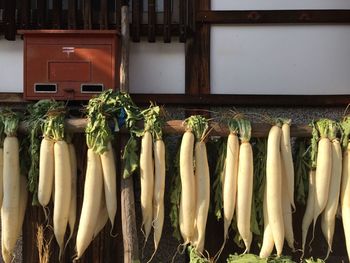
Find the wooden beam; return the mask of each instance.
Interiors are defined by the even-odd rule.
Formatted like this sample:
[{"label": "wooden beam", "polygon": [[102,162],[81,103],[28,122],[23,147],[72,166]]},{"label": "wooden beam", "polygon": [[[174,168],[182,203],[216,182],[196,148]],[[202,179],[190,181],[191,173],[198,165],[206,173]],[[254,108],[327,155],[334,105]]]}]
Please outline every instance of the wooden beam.
[{"label": "wooden beam", "polygon": [[12,1],[8,0],[4,2],[3,18],[4,24],[4,31],[5,39],[10,40],[15,40],[16,38],[16,16],[15,18],[16,12],[16,1]]},{"label": "wooden beam", "polygon": [[[174,94],[131,94],[133,101],[138,105],[148,105],[150,100],[158,104],[194,106],[198,107],[209,106],[266,106],[273,107],[277,106],[282,107],[298,107],[323,106],[321,107],[348,106],[350,99],[350,94],[336,95],[235,95],[231,94],[223,95],[218,94],[198,95]],[[27,101],[23,99],[23,93],[0,93],[0,103],[8,105],[12,105],[23,109],[26,104],[31,103],[31,101]],[[70,105],[75,105],[74,102],[70,102]],[[81,102],[77,102],[78,107]]]},{"label": "wooden beam", "polygon": [[[186,129],[183,125],[183,120],[171,120],[167,121],[163,127],[163,133],[169,135],[180,135],[184,133]],[[87,119],[65,119],[65,127],[66,131],[73,133],[83,133],[87,124]],[[312,130],[310,126],[306,124],[299,125],[291,124],[291,137],[310,137]],[[266,137],[272,125],[265,123],[252,123],[252,137]],[[228,136],[229,132],[227,125],[221,123],[215,122],[210,122],[209,130],[211,130],[210,135],[217,136]],[[29,129],[24,122],[21,122],[19,126],[19,131],[24,133],[28,131]],[[121,134],[127,134],[128,132],[124,127],[120,131]],[[143,127],[143,123],[137,123],[141,129]]]},{"label": "wooden beam", "polygon": [[62,1],[60,0],[53,0],[53,14],[52,12],[53,19],[52,28],[57,29],[61,29],[62,27]]},{"label": "wooden beam", "polygon": [[[139,254],[137,230],[136,221],[134,196],[133,177],[123,178],[122,175],[120,179],[121,191],[121,215],[122,225],[124,256],[124,262],[127,263],[139,262]],[[120,90],[125,92],[129,91],[129,38],[129,10],[128,5],[123,5],[121,12],[121,36],[122,38],[120,74]],[[119,154],[120,158],[123,154],[127,142],[127,138],[125,135],[120,137],[120,149],[122,149]],[[123,174],[124,168],[124,163],[122,160],[120,168],[121,174]]]},{"label": "wooden beam", "polygon": [[106,0],[100,0],[100,29],[108,29],[108,1]]},{"label": "wooden beam", "polygon": [[[181,42],[185,42],[186,40],[186,31],[187,27],[186,20],[186,11],[187,7],[186,5],[186,1],[182,0],[180,0],[179,3],[179,41]],[[189,5],[194,3],[196,1],[189,1]]]},{"label": "wooden beam", "polygon": [[46,17],[47,5],[46,0],[37,0],[37,5],[38,9],[37,14],[37,24],[38,28],[42,28],[43,29],[47,28],[47,15]]},{"label": "wooden beam", "polygon": [[140,40],[141,31],[142,17],[143,10],[142,5],[142,0],[132,0],[132,40],[135,42],[139,42]]},{"label": "wooden beam", "polygon": [[76,29],[77,27],[77,0],[68,0],[68,29]]},{"label": "wooden beam", "polygon": [[171,0],[164,0],[164,4],[163,21],[164,32],[163,35],[163,41],[166,43],[170,43],[171,41],[171,31],[172,15],[172,11]]},{"label": "wooden beam", "polygon": [[155,35],[156,15],[156,1],[154,0],[148,0],[148,42],[155,42]]},{"label": "wooden beam", "polygon": [[30,4],[30,0],[21,0],[20,13],[20,28],[22,29],[26,29],[30,27],[30,8],[31,10]]},{"label": "wooden beam", "polygon": [[334,23],[341,24],[350,24],[350,10],[252,10],[218,11],[200,10],[196,15],[196,21],[199,23],[222,24],[246,24],[277,23],[284,23],[301,24],[314,23],[318,24],[323,23],[330,24]]},{"label": "wooden beam", "polygon": [[84,0],[83,3],[83,13],[84,29],[92,29],[92,0]]}]

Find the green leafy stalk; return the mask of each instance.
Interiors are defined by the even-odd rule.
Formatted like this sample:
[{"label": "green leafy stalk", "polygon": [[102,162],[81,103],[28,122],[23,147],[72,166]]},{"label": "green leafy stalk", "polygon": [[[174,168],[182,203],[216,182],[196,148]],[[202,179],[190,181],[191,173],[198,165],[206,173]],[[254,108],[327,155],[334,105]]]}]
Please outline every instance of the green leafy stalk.
[{"label": "green leafy stalk", "polygon": [[207,259],[199,255],[195,248],[196,247],[190,246],[188,247],[188,251],[190,259],[190,263],[209,263],[211,262]]},{"label": "green leafy stalk", "polygon": [[306,204],[306,199],[308,195],[308,176],[310,168],[310,152],[306,151],[307,147],[307,140],[304,138],[298,138],[296,141],[296,145],[295,160],[294,164],[295,168],[295,193],[294,193],[296,200],[299,204],[304,205]]},{"label": "green leafy stalk", "polygon": [[341,122],[342,134],[342,143],[343,149],[346,149],[348,145],[349,141],[350,131],[350,117],[345,117],[343,121]]},{"label": "green leafy stalk", "polygon": [[317,163],[318,142],[318,141],[320,137],[318,131],[316,127],[316,123],[314,120],[310,125],[312,128],[311,149],[310,157],[311,163],[311,169],[316,169]]},{"label": "green leafy stalk", "polygon": [[262,138],[260,139],[254,139],[253,144],[253,151],[254,169],[253,192],[253,197],[251,223],[251,228],[253,232],[256,236],[258,243],[262,243],[262,236],[264,227],[263,212],[263,205],[266,174],[266,169],[267,147],[267,138]]},{"label": "green leafy stalk", "polygon": [[174,172],[172,176],[170,192],[170,199],[171,205],[170,212],[169,217],[170,215],[170,221],[173,228],[173,237],[174,237],[179,241],[181,240],[181,236],[179,226],[179,212],[181,196],[181,188],[180,167],[180,149],[179,149],[176,155],[176,157],[174,163],[174,168],[172,169]]},{"label": "green leafy stalk", "polygon": [[338,138],[338,134],[340,130],[340,125],[335,121],[329,120],[329,139],[332,141]]},{"label": "green leafy stalk", "polygon": [[107,90],[98,96],[94,98],[90,99],[87,109],[88,122],[85,130],[86,136],[86,140],[88,148],[92,149],[95,153],[99,154],[103,154],[107,149],[108,143],[112,138],[112,133],[111,129],[108,124],[108,116],[110,116],[118,110],[118,108],[115,108],[116,100],[113,98],[115,97],[112,90]]},{"label": "green leafy stalk", "polygon": [[239,129],[240,139],[242,143],[249,142],[251,138],[251,124],[249,120],[242,118],[240,119],[237,120],[237,121]]},{"label": "green leafy stalk", "polygon": [[195,115],[188,118],[184,121],[184,123],[193,133],[197,141],[201,141],[205,139],[206,135],[206,133],[209,127],[208,120],[204,117],[200,115]]},{"label": "green leafy stalk", "polygon": [[158,140],[162,140],[163,135],[162,130],[163,124],[164,126],[164,121],[162,117],[161,116],[161,110],[159,106],[154,106],[152,103],[151,106],[141,112],[144,118],[144,123],[145,123],[144,127],[144,131],[148,131],[151,132],[152,136],[155,141]]},{"label": "green leafy stalk", "polygon": [[213,184],[214,191],[215,215],[218,221],[222,218],[223,201],[222,190],[222,186],[224,174],[226,155],[227,144],[227,140],[224,140],[223,138],[219,140],[219,152],[216,166],[214,174],[215,174],[215,180]]},{"label": "green leafy stalk", "polygon": [[1,113],[3,125],[4,125],[4,133],[7,134],[5,135],[10,137],[12,136],[16,136],[19,123],[19,114],[12,111],[13,110],[8,109],[4,109]]},{"label": "green leafy stalk", "polygon": [[321,119],[316,122],[316,127],[318,131],[321,138],[328,138],[329,136],[329,126],[330,120],[326,119]]},{"label": "green leafy stalk", "polygon": [[64,124],[65,114],[65,109],[62,104],[63,103],[57,103],[59,104],[52,105],[48,111],[46,115],[47,117],[44,123],[43,133],[45,137],[46,137],[55,141],[65,140]]}]

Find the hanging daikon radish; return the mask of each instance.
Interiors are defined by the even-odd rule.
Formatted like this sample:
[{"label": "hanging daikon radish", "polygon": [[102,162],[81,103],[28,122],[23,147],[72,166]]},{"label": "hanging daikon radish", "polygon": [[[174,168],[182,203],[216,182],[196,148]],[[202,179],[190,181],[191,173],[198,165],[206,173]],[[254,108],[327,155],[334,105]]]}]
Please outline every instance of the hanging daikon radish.
[{"label": "hanging daikon radish", "polygon": [[4,129],[4,124],[2,118],[0,118],[0,207],[1,209],[3,198],[3,145],[5,136]]},{"label": "hanging daikon radish", "polygon": [[237,194],[236,215],[238,231],[244,243],[246,248],[244,253],[249,252],[252,239],[252,233],[250,229],[253,188],[253,153],[252,148],[250,143],[251,133],[251,125],[249,121],[245,119],[240,119],[238,120],[240,139],[241,142],[239,150],[238,172],[237,179]]},{"label": "hanging daikon radish", "polygon": [[294,169],[290,139],[290,126],[291,120],[289,119],[283,121],[282,129],[281,142],[281,149],[282,163],[285,168],[284,171],[284,177],[287,178],[285,182],[288,194],[289,200],[294,210],[295,210],[294,195]]},{"label": "hanging daikon radish", "polygon": [[278,256],[280,256],[282,253],[284,241],[284,227],[282,207],[282,182],[281,155],[280,151],[281,133],[282,133],[280,125],[274,125],[270,130],[268,137],[267,155],[266,174],[267,200],[267,210],[269,226],[270,226]]},{"label": "hanging daikon radish", "polygon": [[329,135],[329,120],[325,119],[320,119],[322,120],[317,121],[316,126],[320,134],[320,139],[318,143],[317,160],[316,172],[315,179],[315,200],[313,218],[313,233],[314,233],[316,222],[318,217],[323,211],[326,206],[329,194],[329,188],[331,179],[332,157],[332,146],[330,141],[328,137]]},{"label": "hanging daikon radish", "polygon": [[71,143],[68,144],[69,150],[70,161],[71,169],[71,195],[70,208],[68,222],[70,229],[70,234],[68,238],[67,243],[71,238],[73,234],[76,220],[77,200],[77,166],[76,153],[74,145]]},{"label": "hanging daikon radish", "polygon": [[3,240],[2,243],[4,246],[6,251],[11,255],[13,252],[16,245],[19,221],[20,188],[20,175],[19,152],[19,142],[16,136],[19,120],[19,118],[17,114],[9,110],[3,110],[2,115],[6,137],[4,140],[3,149],[3,200],[1,212],[2,228],[2,236]]},{"label": "hanging daikon radish", "polygon": [[236,120],[232,120],[229,124],[230,133],[227,140],[226,159],[224,167],[225,171],[223,174],[225,174],[225,180],[222,186],[223,206],[224,230],[224,245],[228,236],[228,230],[231,223],[233,217],[236,204],[237,182],[238,167],[239,151],[238,129]]},{"label": "hanging daikon radish", "polygon": [[[208,121],[204,117],[199,115],[189,117],[185,122],[191,129],[195,136],[196,141],[195,146],[195,175],[194,186],[196,195],[194,200],[195,204],[194,234],[193,243],[198,253],[202,253],[204,249],[205,239],[205,235],[208,212],[210,200],[210,179],[208,162],[207,155],[206,145],[204,141],[206,139],[208,126]],[[183,215],[185,218],[186,214]]]},{"label": "hanging daikon radish", "polygon": [[330,139],[332,143],[331,147],[332,157],[332,164],[331,177],[329,189],[329,194],[326,206],[321,216],[321,228],[324,236],[328,244],[328,248],[326,257],[327,259],[332,249],[332,244],[335,227],[336,215],[338,208],[339,199],[341,183],[342,167],[342,151],[339,139],[337,137],[338,129],[338,124],[334,121],[330,121]]},{"label": "hanging daikon radish", "polygon": [[69,148],[67,143],[65,140],[64,127],[65,109],[62,107],[50,109],[47,114],[48,116],[48,121],[52,130],[54,145],[54,188],[55,186],[54,197],[53,226],[55,237],[60,249],[59,254],[59,259],[60,261],[64,250],[64,238],[67,226],[70,209],[72,180]]},{"label": "hanging daikon radish", "polygon": [[195,231],[194,227],[195,221],[196,209],[195,176],[194,178],[193,160],[194,136],[191,130],[187,130],[184,134],[182,138],[180,149],[180,167],[181,189],[180,216],[179,215],[181,233],[185,244],[189,244],[194,235]]},{"label": "hanging daikon radish", "polygon": [[270,225],[269,226],[269,221],[267,211],[267,194],[266,183],[264,189],[264,193],[263,208],[264,226],[263,241],[260,251],[259,257],[264,258],[268,258],[271,254],[273,250],[274,246],[274,242]]}]

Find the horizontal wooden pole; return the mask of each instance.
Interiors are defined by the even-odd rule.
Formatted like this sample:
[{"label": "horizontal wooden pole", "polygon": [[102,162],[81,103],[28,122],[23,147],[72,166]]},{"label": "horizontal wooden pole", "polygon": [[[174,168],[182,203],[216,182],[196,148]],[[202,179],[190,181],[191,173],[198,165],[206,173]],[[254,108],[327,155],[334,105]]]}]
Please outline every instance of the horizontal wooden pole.
[{"label": "horizontal wooden pole", "polygon": [[[171,120],[166,122],[163,128],[163,133],[169,135],[179,135],[183,134],[186,130],[182,120]],[[84,133],[87,122],[87,119],[67,119],[65,123],[66,131],[74,133]],[[311,137],[311,133],[312,129],[307,125],[297,125],[291,124],[291,137]],[[267,137],[271,126],[270,124],[262,123],[252,123],[252,137]],[[222,124],[215,122],[210,122],[210,128],[209,128],[211,136],[220,136],[224,137],[229,134],[229,130],[227,125]],[[26,132],[30,129],[22,122],[19,127],[20,132]],[[120,132],[127,133],[127,129],[122,128]],[[140,128],[142,125],[140,122]]]},{"label": "horizontal wooden pole", "polygon": [[303,24],[312,23],[318,24],[321,23],[331,24],[335,23],[346,24],[350,23],[350,10],[325,10],[319,9],[321,10],[241,10],[219,11],[199,11],[196,16],[196,21],[199,23],[226,24],[246,24],[277,23]]},{"label": "horizontal wooden pole", "polygon": [[[201,107],[199,106],[229,106],[233,105],[238,106],[279,106],[284,107],[289,106],[293,107],[300,106],[320,106],[324,107],[329,106],[348,106],[350,99],[350,94],[334,95],[244,95],[222,94],[191,95],[185,94],[130,94],[134,102],[138,105],[149,105],[150,101],[156,102],[159,105],[170,105],[175,106],[184,105]],[[23,100],[23,93],[0,93],[0,102],[4,105],[16,105],[19,109],[23,108],[26,104],[33,103],[30,101]],[[81,102],[70,101],[69,105],[81,106]]]}]

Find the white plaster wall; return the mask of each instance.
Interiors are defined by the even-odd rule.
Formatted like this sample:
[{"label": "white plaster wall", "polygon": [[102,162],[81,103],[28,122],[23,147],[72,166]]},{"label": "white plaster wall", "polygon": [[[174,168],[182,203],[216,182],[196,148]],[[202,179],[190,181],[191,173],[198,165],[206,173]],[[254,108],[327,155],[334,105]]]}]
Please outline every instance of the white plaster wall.
[{"label": "white plaster wall", "polygon": [[350,9],[350,0],[212,0],[211,5],[213,10],[243,10],[256,9],[267,10],[290,9]]},{"label": "white plaster wall", "polygon": [[16,41],[8,41],[4,39],[0,39],[0,92],[23,92],[23,41],[19,39]]},{"label": "white plaster wall", "polygon": [[328,26],[316,25],[308,26],[298,25],[294,26],[276,25],[253,26],[249,25],[238,25],[236,26],[213,26],[211,32],[211,91],[215,94],[350,94],[350,26]]},{"label": "white plaster wall", "polygon": [[160,42],[154,43],[143,42],[139,43],[131,43],[130,50],[130,93],[185,93],[185,44],[174,41],[170,44]]}]

